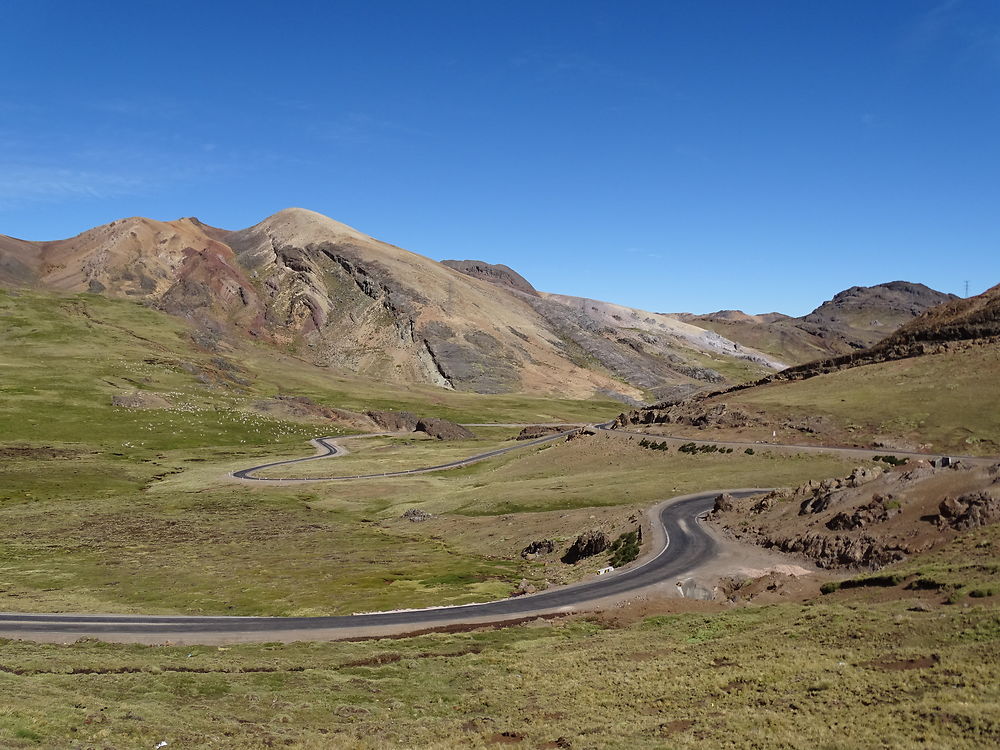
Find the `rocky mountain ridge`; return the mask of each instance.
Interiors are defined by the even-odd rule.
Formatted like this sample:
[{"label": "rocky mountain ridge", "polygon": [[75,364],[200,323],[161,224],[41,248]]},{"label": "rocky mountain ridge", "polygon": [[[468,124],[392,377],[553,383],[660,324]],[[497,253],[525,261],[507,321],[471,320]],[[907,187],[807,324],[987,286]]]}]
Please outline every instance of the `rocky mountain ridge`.
[{"label": "rocky mountain ridge", "polygon": [[695,325],[707,328],[735,341],[761,349],[794,364],[843,355],[869,347],[926,311],[938,305],[958,299],[955,295],[938,292],[922,284],[900,281],[894,281],[867,287],[855,286],[838,293],[808,314],[795,318],[776,313],[749,316],[741,311],[728,310],[704,315],[679,314],[681,318]]},{"label": "rocky mountain ridge", "polygon": [[[245,230],[226,231],[189,217],[168,223],[137,217],[115,221],[66,240],[34,243],[0,236],[0,285],[37,287],[74,293],[90,292],[143,302],[190,321],[197,346],[212,349],[235,336],[282,349],[334,370],[393,383],[430,383],[444,388],[484,393],[533,392],[581,398],[601,394],[636,403],[651,394],[695,391],[709,384],[733,383],[711,365],[753,360],[755,354],[690,325],[684,336],[614,328],[537,292],[527,281],[508,268],[468,260],[456,268],[379,241],[344,224],[306,209],[286,209]],[[760,372],[771,370],[762,356],[756,361]]]}]

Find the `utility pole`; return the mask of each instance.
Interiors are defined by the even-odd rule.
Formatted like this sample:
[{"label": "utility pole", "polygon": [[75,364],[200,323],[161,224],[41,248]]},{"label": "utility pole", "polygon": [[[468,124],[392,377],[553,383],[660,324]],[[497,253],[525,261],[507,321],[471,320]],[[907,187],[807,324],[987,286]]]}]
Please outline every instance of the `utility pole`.
[{"label": "utility pole", "polygon": [[968,298],[969,294],[969,281],[967,280],[963,283],[965,283],[965,297]]}]

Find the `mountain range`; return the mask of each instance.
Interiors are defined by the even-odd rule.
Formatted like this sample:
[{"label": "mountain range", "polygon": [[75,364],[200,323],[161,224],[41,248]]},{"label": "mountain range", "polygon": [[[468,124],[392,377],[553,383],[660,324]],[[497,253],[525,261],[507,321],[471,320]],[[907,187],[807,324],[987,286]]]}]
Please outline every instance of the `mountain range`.
[{"label": "mountain range", "polygon": [[871,344],[933,306],[956,298],[904,281],[849,289],[800,319],[775,313],[753,317],[737,311],[700,315],[656,313],[586,298],[544,293],[509,267],[473,260],[438,262],[389,244],[315,212],[292,207],[246,229],[229,232],[190,218],[164,222],[138,217],[118,220],[64,240],[32,242],[0,235],[0,285],[97,294],[134,300],[190,321],[194,344],[209,351],[248,341],[276,348],[333,370],[400,385],[416,383],[478,393],[533,392],[575,397],[599,394],[630,402],[665,399],[750,381],[818,357],[843,354]]}]

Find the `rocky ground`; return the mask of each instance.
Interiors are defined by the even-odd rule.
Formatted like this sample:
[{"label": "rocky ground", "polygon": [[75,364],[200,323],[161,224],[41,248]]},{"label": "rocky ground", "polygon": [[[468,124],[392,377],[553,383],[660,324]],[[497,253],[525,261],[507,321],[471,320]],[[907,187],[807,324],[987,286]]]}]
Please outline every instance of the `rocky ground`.
[{"label": "rocky ground", "polygon": [[966,531],[1000,521],[1000,464],[989,468],[963,466],[937,467],[920,459],[895,468],[859,467],[845,478],[810,482],[793,489],[780,489],[761,496],[739,499],[721,494],[708,520],[734,539],[798,555],[825,569],[876,569],[934,549]]}]

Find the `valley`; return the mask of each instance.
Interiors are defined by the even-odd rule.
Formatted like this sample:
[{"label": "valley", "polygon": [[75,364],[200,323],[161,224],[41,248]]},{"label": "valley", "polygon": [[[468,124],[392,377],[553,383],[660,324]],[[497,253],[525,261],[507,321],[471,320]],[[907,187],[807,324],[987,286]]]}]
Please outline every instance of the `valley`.
[{"label": "valley", "polygon": [[[170,724],[169,707],[198,695],[187,737],[219,736],[257,745],[381,747],[406,735],[459,737],[471,747],[517,742],[686,747],[764,732],[791,744],[890,732],[958,747],[994,742],[997,609],[996,465],[1000,442],[994,292],[923,309],[914,301],[889,335],[856,324],[826,358],[800,365],[802,351],[701,329],[688,318],[541,292],[511,270],[474,261],[438,265],[316,216],[283,212],[262,225],[231,234],[197,223],[117,224],[63,243],[4,244],[29,270],[5,260],[0,333],[0,587],[1,679],[19,690],[0,737],[37,735],[56,745],[72,733],[116,746],[147,742]],[[115,694],[143,719],[94,720],[96,705]],[[896,310],[911,287],[890,284],[870,296]],[[283,703],[288,722],[246,713],[264,699]],[[814,717],[848,705],[860,719],[850,728]],[[454,301],[465,294],[489,319],[489,343],[474,336],[486,323]],[[882,697],[900,689],[920,692],[892,714]],[[594,710],[634,713],[611,734]],[[683,674],[683,691],[652,695],[654,683]],[[632,535],[636,555],[598,576]],[[311,294],[337,308],[295,317]],[[420,299],[393,281],[423,273]],[[497,680],[526,681],[513,705]],[[943,723],[926,706],[947,704],[960,721]],[[813,514],[796,510],[814,496],[826,504]],[[423,370],[420,342],[440,366]],[[845,299],[863,308],[868,295],[852,289]],[[778,488],[728,497],[725,488]],[[237,274],[220,286],[217,261]],[[421,470],[394,477],[323,479]],[[722,717],[704,709],[705,700],[726,707]],[[943,456],[959,467],[926,468]],[[476,690],[457,688],[458,670]],[[166,248],[146,258],[146,241]],[[124,249],[95,257],[95,246]],[[494,367],[496,351],[514,364]]]}]

